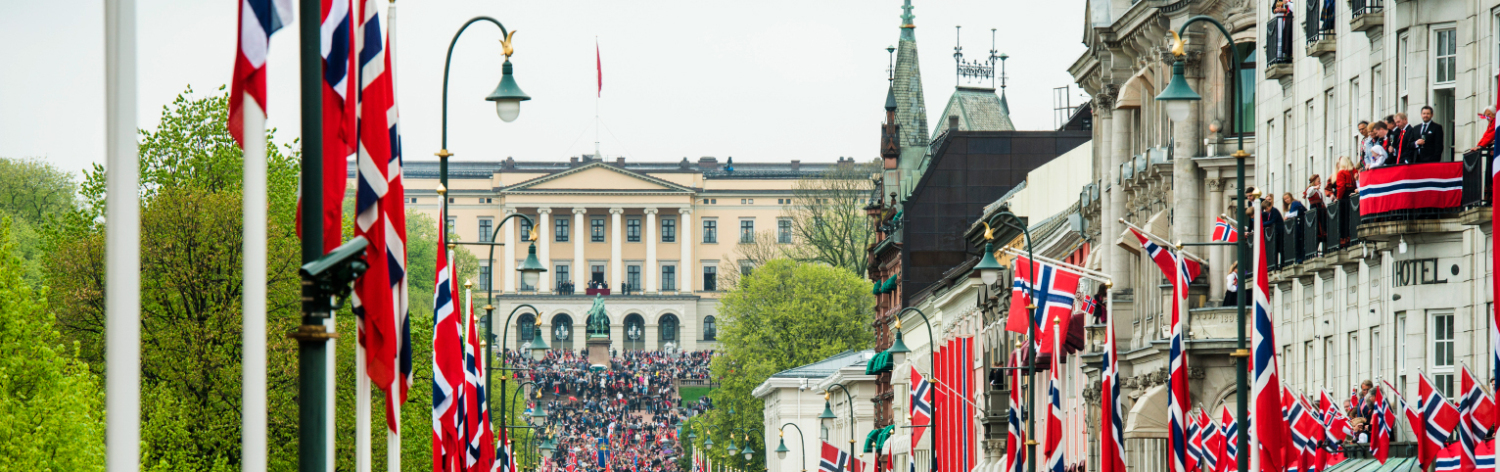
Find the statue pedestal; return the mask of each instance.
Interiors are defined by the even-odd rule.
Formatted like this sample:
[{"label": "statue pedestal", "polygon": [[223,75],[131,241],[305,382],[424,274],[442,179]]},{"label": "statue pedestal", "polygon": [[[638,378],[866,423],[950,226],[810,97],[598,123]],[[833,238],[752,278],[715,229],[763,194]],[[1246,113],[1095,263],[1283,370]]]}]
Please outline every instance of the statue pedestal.
[{"label": "statue pedestal", "polygon": [[610,353],[611,340],[606,337],[598,337],[590,336],[587,341],[588,360],[591,364],[598,365],[609,366],[611,358]]}]

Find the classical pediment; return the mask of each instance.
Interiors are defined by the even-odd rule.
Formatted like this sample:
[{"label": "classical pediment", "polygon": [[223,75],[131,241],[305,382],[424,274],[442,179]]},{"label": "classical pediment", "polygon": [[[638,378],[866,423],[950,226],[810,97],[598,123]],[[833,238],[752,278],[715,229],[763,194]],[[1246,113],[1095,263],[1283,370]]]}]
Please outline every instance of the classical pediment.
[{"label": "classical pediment", "polygon": [[568,193],[692,193],[692,189],[667,181],[600,162],[590,164],[540,177],[506,187],[500,192],[505,194]]}]

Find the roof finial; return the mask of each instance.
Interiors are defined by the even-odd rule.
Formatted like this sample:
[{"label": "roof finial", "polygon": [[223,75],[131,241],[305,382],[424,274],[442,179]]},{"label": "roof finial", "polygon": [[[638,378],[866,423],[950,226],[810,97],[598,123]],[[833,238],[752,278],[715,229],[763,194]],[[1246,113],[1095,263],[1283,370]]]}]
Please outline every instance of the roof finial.
[{"label": "roof finial", "polygon": [[954,52],[953,56],[956,62],[959,66],[956,71],[956,79],[960,84],[964,75],[964,69],[963,71],[964,62],[961,44],[961,25],[956,25],[955,28],[956,34]]},{"label": "roof finial", "polygon": [[914,16],[912,12],[913,7],[910,0],[905,0],[903,7],[902,5],[903,13],[901,17],[902,21],[901,28],[914,28]]},{"label": "roof finial", "polygon": [[[992,45],[989,51],[989,61],[992,65],[996,62],[997,56],[997,52],[995,38],[996,33],[997,29],[992,27],[991,31],[992,35]],[[995,77],[991,76],[992,82],[991,88],[994,88],[994,78]],[[1003,86],[1002,89],[1003,92]]]},{"label": "roof finial", "polygon": [[1001,69],[1000,77],[1001,85],[1000,84],[1002,98],[1004,97],[1007,77],[1005,73],[1005,61],[1010,57],[1002,52],[998,57],[1000,61]]},{"label": "roof finial", "polygon": [[895,46],[889,46],[885,49],[888,51],[888,81],[893,82],[894,78],[894,56]]}]

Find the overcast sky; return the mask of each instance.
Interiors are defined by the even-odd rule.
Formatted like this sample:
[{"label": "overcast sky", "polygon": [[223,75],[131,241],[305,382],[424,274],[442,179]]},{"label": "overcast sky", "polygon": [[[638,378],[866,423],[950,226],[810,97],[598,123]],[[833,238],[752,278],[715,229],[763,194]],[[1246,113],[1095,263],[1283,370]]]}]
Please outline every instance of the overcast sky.
[{"label": "overcast sky", "polygon": [[[502,123],[485,97],[498,82],[501,60],[498,29],[485,24],[474,25],[457,44],[451,81],[449,147],[457,160],[558,160],[592,152],[595,138],[595,37],[603,57],[603,97],[597,100],[603,154],[635,160],[668,161],[705,156],[753,161],[831,161],[842,155],[867,160],[878,156],[878,127],[882,120],[888,58],[885,48],[899,40],[900,0],[757,1],[399,0],[396,22],[397,94],[407,159],[429,159],[439,148],[443,56],[455,30],[476,15],[494,16],[515,32],[513,63],[517,82],[531,97],[514,123]],[[42,157],[72,172],[103,161],[103,24],[101,0],[0,1],[0,157]],[[1019,129],[1053,128],[1053,88],[1073,83],[1066,69],[1082,52],[1083,1],[915,0],[914,12],[930,126],[934,126],[955,84],[953,51],[956,25],[962,25],[965,58],[988,56],[991,28],[997,28],[997,49],[1007,54],[1012,118]],[[139,44],[139,127],[155,128],[163,107],[190,85],[197,93],[214,93],[230,79],[234,57],[238,0],[137,0]],[[297,33],[294,23],[273,36],[269,62],[269,125],[278,129],[278,141],[289,142],[298,136]],[[1072,94],[1075,106],[1082,95],[1074,88]]]}]

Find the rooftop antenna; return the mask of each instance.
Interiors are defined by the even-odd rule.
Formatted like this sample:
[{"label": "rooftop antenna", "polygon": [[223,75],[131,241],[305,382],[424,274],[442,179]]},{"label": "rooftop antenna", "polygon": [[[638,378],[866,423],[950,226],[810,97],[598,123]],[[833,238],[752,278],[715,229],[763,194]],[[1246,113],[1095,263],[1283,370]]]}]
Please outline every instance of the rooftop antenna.
[{"label": "rooftop antenna", "polygon": [[961,25],[956,25],[955,28],[956,36],[953,56],[958,65],[956,72],[956,79],[960,82],[962,81],[965,75],[964,67],[965,63],[963,57],[961,44]]}]

